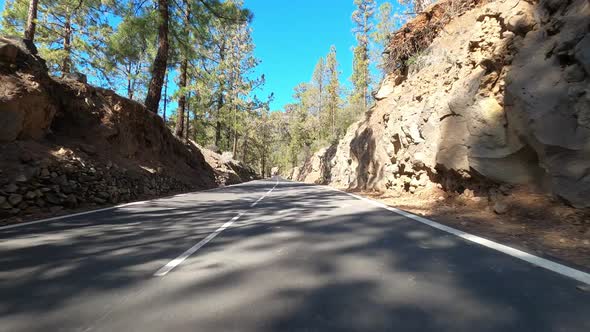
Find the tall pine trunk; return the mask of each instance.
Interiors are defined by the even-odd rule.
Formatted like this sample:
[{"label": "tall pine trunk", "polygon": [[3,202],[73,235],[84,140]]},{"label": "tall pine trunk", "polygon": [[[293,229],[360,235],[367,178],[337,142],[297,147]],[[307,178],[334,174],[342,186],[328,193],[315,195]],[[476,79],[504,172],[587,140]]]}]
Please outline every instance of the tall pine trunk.
[{"label": "tall pine trunk", "polygon": [[[188,142],[188,130],[189,122],[188,109],[186,112],[186,132],[184,127],[185,121],[184,117],[187,106],[187,100],[186,93],[187,81],[188,59],[188,50],[184,49],[182,53],[182,60],[180,66],[180,76],[179,85],[180,93],[178,102],[177,121],[175,131],[176,136],[180,138],[184,137]],[[187,0],[184,1],[185,11],[184,22],[186,43],[189,43],[190,32],[188,29],[190,22],[190,6]]]},{"label": "tall pine trunk", "polygon": [[218,97],[217,104],[216,124],[215,133],[215,146],[219,149],[221,149],[220,145],[221,141],[221,133],[222,129],[221,116],[221,110],[223,106],[223,90],[221,90]]},{"label": "tall pine trunk", "polygon": [[131,76],[132,66],[131,62],[130,62],[126,64],[127,78],[127,94],[128,98],[132,100],[133,98],[132,80]]},{"label": "tall pine trunk", "polygon": [[185,115],[186,103],[187,99],[186,98],[185,91],[187,84],[187,74],[188,62],[185,54],[185,56],[182,61],[180,68],[180,74],[179,87],[181,91],[178,101],[177,120],[175,130],[175,135],[179,137],[184,137],[184,119]]},{"label": "tall pine trunk", "polygon": [[38,0],[30,0],[29,6],[28,10],[27,23],[24,35],[24,38],[30,40],[30,41],[34,41],[34,37],[36,28],[36,24],[38,4]]},{"label": "tall pine trunk", "polygon": [[164,100],[163,111],[162,115],[164,123],[166,123],[167,104],[168,100],[167,96],[168,86],[168,74],[167,72],[165,76],[164,95]]},{"label": "tall pine trunk", "polygon": [[169,45],[168,35],[169,29],[169,11],[168,0],[158,0],[158,8],[160,19],[158,30],[158,49],[154,61],[152,71],[152,76],[150,81],[147,95],[145,101],[146,110],[156,113],[158,112],[158,108],[161,97],[162,88],[166,71],[168,57]]},{"label": "tall pine trunk", "polygon": [[188,143],[190,136],[190,104],[189,106],[190,98],[191,95],[189,91],[187,98],[186,105],[186,122],[185,141]]},{"label": "tall pine trunk", "polygon": [[64,26],[64,33],[63,48],[66,54],[63,60],[62,65],[62,77],[71,72],[71,37],[72,33],[71,20],[71,15],[67,14]]},{"label": "tall pine trunk", "polygon": [[238,142],[237,123],[237,106],[234,106],[234,115],[233,142],[233,146],[232,150],[233,158],[237,160],[237,148]]},{"label": "tall pine trunk", "polygon": [[237,150],[238,136],[236,131],[234,129],[233,139],[233,143],[232,154],[234,159],[237,160]]},{"label": "tall pine trunk", "polygon": [[266,178],[265,174],[266,172],[266,154],[264,150],[263,149],[261,160],[261,174],[262,178]]},{"label": "tall pine trunk", "polygon": [[[224,83],[220,82],[220,89],[217,104],[216,126],[215,131],[215,146],[221,151],[220,143],[221,145],[221,135],[222,127],[221,116],[221,112],[224,102],[223,98],[224,88]],[[225,42],[224,40],[220,46],[219,54],[220,58],[220,63],[223,63],[225,56]]]}]

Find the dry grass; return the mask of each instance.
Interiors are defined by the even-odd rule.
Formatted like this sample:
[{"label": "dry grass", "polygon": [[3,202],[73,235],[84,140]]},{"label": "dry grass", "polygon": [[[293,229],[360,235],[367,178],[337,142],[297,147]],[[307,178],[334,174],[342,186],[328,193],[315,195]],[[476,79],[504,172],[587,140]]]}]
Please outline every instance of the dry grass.
[{"label": "dry grass", "polygon": [[406,75],[408,64],[413,57],[426,49],[432,42],[440,32],[453,18],[461,15],[471,9],[486,3],[489,0],[447,0],[438,2],[438,3],[427,8],[403,26],[391,36],[389,45],[385,52],[388,56],[386,67],[387,71],[392,74],[399,74]]}]

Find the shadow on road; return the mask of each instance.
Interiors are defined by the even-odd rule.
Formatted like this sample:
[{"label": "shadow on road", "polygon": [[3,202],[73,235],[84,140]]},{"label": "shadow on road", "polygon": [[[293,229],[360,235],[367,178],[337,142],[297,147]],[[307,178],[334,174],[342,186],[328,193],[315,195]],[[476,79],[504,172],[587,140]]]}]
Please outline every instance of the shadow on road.
[{"label": "shadow on road", "polygon": [[[188,320],[167,322],[166,329],[179,330],[191,325],[194,330],[219,331],[513,331],[590,331],[590,301],[587,294],[576,290],[573,281],[523,263],[513,258],[467,243],[462,240],[380,209],[373,208],[344,194],[298,183],[281,183],[272,194],[160,282],[174,285],[163,296],[129,303],[143,315],[137,322],[144,322],[153,316],[152,329],[158,330],[158,313],[185,305],[191,307]],[[107,291],[120,291],[154,281],[153,272],[210,233],[269,189],[267,182],[230,188],[198,200],[161,201],[112,213],[99,213],[67,222],[51,224],[43,230],[16,237],[16,229],[1,236],[15,248],[0,255],[1,277],[0,317],[23,315],[37,317],[70,304],[84,294],[92,295]],[[21,240],[34,240],[33,245],[20,244]],[[57,324],[43,328],[62,328]]]}]

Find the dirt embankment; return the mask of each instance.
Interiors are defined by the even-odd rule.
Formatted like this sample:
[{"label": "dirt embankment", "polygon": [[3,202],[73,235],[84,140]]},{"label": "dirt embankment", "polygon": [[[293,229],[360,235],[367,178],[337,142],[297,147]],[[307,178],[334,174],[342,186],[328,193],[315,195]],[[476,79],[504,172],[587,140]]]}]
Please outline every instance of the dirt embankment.
[{"label": "dirt embankment", "polygon": [[590,69],[590,3],[585,0],[558,1],[490,0],[448,0],[432,6],[393,36],[389,49],[390,71],[375,94],[376,104],[362,120],[352,125],[337,145],[319,151],[301,167],[287,172],[289,177],[302,181],[330,184],[338,187],[384,196],[388,203],[430,216],[490,237],[513,240],[530,249],[590,266]]},{"label": "dirt embankment", "polygon": [[[59,79],[49,76],[43,60],[37,56],[34,46],[16,38],[0,38],[0,45],[0,186],[0,222],[15,222],[34,217],[158,196],[184,191],[209,188],[224,184],[246,181],[256,177],[255,172],[241,164],[230,160],[210,164],[205,156],[213,153],[192,144],[186,144],[172,135],[160,117],[147,111],[142,104],[117,95],[113,92],[86,84],[82,75],[73,75],[69,78]],[[231,163],[236,176],[225,175],[224,171]]]}]

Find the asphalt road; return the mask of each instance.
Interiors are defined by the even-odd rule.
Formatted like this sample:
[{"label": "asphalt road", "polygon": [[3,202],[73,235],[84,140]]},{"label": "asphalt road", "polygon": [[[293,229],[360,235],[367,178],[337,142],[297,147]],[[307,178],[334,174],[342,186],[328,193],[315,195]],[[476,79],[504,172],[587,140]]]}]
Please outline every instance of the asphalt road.
[{"label": "asphalt road", "polygon": [[78,216],[14,228],[0,229],[0,331],[387,331],[535,331],[590,331],[590,292],[577,289],[580,282],[449,234],[344,194],[321,187],[270,179],[206,192],[194,193]]}]

